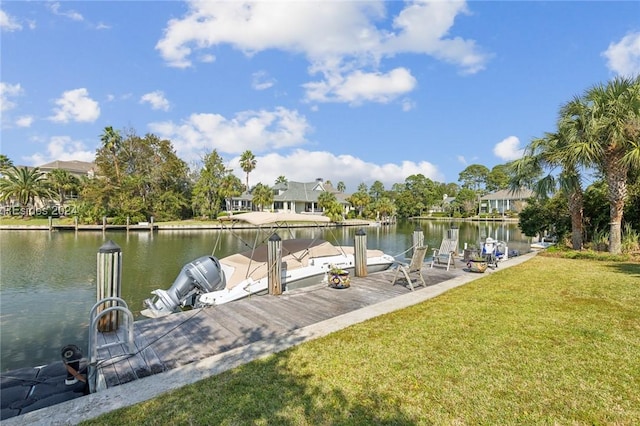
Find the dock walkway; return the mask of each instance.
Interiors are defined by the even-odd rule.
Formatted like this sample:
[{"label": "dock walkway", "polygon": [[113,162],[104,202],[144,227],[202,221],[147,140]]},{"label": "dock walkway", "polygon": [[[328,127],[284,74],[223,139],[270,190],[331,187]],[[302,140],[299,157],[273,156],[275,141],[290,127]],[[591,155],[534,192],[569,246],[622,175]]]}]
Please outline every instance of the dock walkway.
[{"label": "dock walkway", "polygon": [[[443,268],[429,269],[429,264],[423,265],[427,287],[418,286],[413,293],[400,279],[395,285],[391,283],[393,271],[370,274],[366,277],[353,277],[349,289],[335,289],[320,285],[297,290],[278,296],[253,296],[223,305],[178,313],[163,318],[138,321],[134,323],[136,354],[126,355],[123,347],[115,346],[99,351],[101,386],[107,389],[86,396],[69,388],[64,396],[54,395],[50,400],[59,406],[41,409],[45,402],[36,400],[29,403],[29,395],[37,394],[37,383],[19,400],[9,404],[19,409],[11,416],[3,408],[3,424],[37,424],[47,418],[50,424],[73,424],[116,408],[149,399],[162,392],[200,380],[253,360],[388,312],[420,302],[485,275],[467,272],[459,258],[456,267],[447,271]],[[99,344],[114,341],[117,333],[100,333]],[[504,268],[519,263],[531,256],[527,255],[505,261]],[[82,397],[76,402],[67,400]],[[56,415],[61,419],[56,423]]]}]

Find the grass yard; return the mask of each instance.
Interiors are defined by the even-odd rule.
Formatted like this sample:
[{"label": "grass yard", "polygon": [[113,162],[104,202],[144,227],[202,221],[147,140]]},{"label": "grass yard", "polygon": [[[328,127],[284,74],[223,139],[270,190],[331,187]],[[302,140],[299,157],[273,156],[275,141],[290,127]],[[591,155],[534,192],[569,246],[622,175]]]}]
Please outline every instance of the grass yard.
[{"label": "grass yard", "polygon": [[640,425],[640,263],[551,258],[540,255],[523,264],[496,272],[424,303],[374,319],[161,396],[141,404],[116,411],[82,424],[91,425],[269,425],[361,425],[384,424],[407,425],[498,425],[523,424],[574,425]]}]

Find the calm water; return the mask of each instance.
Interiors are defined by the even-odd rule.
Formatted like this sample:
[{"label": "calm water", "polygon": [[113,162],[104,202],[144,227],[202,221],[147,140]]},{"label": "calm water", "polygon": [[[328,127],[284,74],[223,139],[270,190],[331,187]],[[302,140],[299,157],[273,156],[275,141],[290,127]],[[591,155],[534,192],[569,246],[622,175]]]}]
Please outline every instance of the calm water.
[{"label": "calm water", "polygon": [[[76,344],[86,356],[88,333],[89,311],[96,301],[96,261],[98,248],[108,240],[112,240],[122,248],[123,262],[122,295],[137,318],[143,307],[143,300],[150,297],[150,291],[159,288],[168,288],[185,264],[216,249],[215,255],[221,257],[246,249],[241,241],[254,242],[257,231],[243,231],[241,240],[226,231],[208,230],[184,230],[180,231],[138,232],[88,232],[0,231],[0,371],[40,365],[60,360],[60,349],[67,344]],[[528,239],[520,233],[516,224],[472,223],[458,223],[460,247],[465,243],[476,244],[488,236],[509,242],[509,248],[525,252],[529,250]],[[396,224],[390,227],[366,227],[367,247],[381,249],[391,255],[400,255],[410,246],[416,222]],[[337,229],[297,229],[278,232],[282,238],[323,238],[337,244],[352,245],[357,227],[346,227]],[[432,247],[437,247],[450,224],[446,222],[425,222],[417,224],[424,230],[425,243]]]}]

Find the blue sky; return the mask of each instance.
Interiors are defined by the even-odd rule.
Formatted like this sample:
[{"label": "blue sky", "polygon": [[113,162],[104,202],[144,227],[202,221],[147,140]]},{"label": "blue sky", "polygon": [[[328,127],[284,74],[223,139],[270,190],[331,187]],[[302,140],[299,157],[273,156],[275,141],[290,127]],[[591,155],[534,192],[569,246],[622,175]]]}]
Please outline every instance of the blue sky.
[{"label": "blue sky", "polygon": [[387,188],[418,172],[438,182],[457,182],[459,173],[473,163],[490,167],[518,158],[531,139],[554,129],[559,106],[595,84],[604,83],[618,75],[632,76],[640,73],[640,2],[548,2],[472,1],[468,2],[264,1],[257,2],[101,1],[3,1],[0,6],[1,50],[0,98],[2,110],[1,151],[19,165],[37,166],[53,160],[92,160],[105,126],[144,135],[149,132],[171,140],[180,158],[195,166],[204,153],[216,149],[243,182],[245,177],[237,162],[242,151],[251,150],[258,160],[249,182],[271,184],[281,175],[296,181],[312,181],[318,177],[347,184],[347,192],[354,192],[359,183],[383,182]]}]

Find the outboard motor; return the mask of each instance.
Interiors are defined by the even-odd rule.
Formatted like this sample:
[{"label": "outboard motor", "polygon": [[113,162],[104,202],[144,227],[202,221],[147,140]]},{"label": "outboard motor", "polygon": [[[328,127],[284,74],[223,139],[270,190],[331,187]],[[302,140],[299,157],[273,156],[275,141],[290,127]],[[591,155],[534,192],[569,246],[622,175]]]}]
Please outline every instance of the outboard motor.
[{"label": "outboard motor", "polygon": [[151,292],[157,296],[152,299],[147,299],[143,302],[147,308],[141,312],[143,316],[152,317],[158,317],[165,316],[177,311],[179,306],[190,296],[200,293],[205,293],[224,289],[226,286],[226,281],[218,259],[212,256],[203,256],[185,265],[171,287],[167,291],[159,289]]}]

